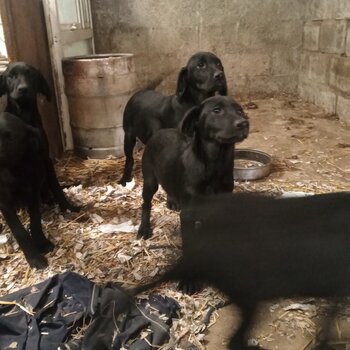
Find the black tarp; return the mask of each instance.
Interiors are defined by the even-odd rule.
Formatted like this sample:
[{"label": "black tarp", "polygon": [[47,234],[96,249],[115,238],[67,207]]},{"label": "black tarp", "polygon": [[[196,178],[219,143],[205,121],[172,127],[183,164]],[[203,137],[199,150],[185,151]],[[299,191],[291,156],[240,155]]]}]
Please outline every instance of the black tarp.
[{"label": "black tarp", "polygon": [[[168,341],[172,318],[176,316],[180,306],[173,299],[156,295],[152,295],[147,303],[154,309],[159,311],[158,315],[150,311],[145,303],[137,304],[118,285],[111,283],[101,286],[96,285],[84,277],[72,272],[67,272],[53,276],[48,280],[0,298],[0,350],[16,349],[21,350],[55,350],[59,349],[82,350],[117,350],[122,347],[132,350],[154,350]],[[79,340],[71,340],[71,335],[77,328],[87,324],[85,331]],[[144,339],[139,335],[146,328],[150,329],[148,336]],[[159,313],[166,315],[165,322],[158,317]]]}]

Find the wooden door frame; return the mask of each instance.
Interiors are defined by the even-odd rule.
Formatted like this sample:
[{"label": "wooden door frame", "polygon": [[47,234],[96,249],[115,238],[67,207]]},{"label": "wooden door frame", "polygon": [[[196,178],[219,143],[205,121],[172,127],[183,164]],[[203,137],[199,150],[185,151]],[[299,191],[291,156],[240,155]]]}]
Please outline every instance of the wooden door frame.
[{"label": "wooden door frame", "polygon": [[56,4],[56,0],[43,0],[44,13],[50,51],[49,53],[52,66],[52,74],[56,93],[57,105],[60,117],[59,117],[62,134],[62,142],[65,150],[69,150],[73,149],[73,141],[70,123],[68,101],[64,89],[64,80],[62,68],[62,50],[61,31],[57,19],[58,17]]},{"label": "wooden door frame", "polygon": [[62,31],[61,25],[59,23],[59,18],[56,4],[56,0],[42,0],[43,4],[44,12],[49,43],[51,62],[53,68],[52,72],[56,90],[57,107],[59,112],[63,146],[66,151],[74,148],[70,122],[69,109],[67,97],[65,94],[65,86],[64,77],[62,69],[63,45],[76,42],[80,40],[84,40],[90,38],[92,39],[92,53],[94,53],[94,47],[92,21],[90,0],[87,1],[88,10],[82,5],[82,0],[78,0],[79,7],[82,11],[85,8],[86,14],[89,18],[89,27],[86,26],[86,23],[82,23],[81,27],[74,30],[66,28]]}]

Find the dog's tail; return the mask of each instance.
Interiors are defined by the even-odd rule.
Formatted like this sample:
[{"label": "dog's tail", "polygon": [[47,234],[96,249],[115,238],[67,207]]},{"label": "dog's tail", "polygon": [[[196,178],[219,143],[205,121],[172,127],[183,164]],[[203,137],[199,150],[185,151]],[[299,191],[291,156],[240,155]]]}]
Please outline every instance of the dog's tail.
[{"label": "dog's tail", "polygon": [[183,270],[183,266],[181,262],[178,262],[174,267],[167,271],[165,273],[154,280],[153,281],[146,284],[140,285],[128,290],[128,294],[129,293],[133,296],[135,296],[140,293],[144,292],[157,286],[165,282],[180,280],[184,275]]}]

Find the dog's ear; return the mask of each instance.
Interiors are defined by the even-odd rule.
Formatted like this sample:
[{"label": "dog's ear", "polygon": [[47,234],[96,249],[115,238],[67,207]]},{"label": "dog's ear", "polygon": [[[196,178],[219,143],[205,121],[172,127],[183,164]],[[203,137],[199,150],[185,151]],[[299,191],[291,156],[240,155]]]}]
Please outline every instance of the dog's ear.
[{"label": "dog's ear", "polygon": [[52,100],[51,99],[51,91],[49,86],[46,80],[42,74],[38,71],[37,70],[38,86],[38,92],[45,96],[48,101]]},{"label": "dog's ear", "polygon": [[180,71],[178,78],[176,92],[176,94],[180,102],[181,102],[182,99],[186,91],[188,84],[188,71],[186,67],[183,67]]},{"label": "dog's ear", "polygon": [[8,92],[6,80],[7,74],[7,70],[6,70],[1,74],[0,75],[0,97],[7,93]]},{"label": "dog's ear", "polygon": [[194,106],[186,112],[186,113],[180,124],[180,131],[187,136],[192,137],[194,133],[196,126],[200,116],[201,110],[202,109],[198,106]]}]

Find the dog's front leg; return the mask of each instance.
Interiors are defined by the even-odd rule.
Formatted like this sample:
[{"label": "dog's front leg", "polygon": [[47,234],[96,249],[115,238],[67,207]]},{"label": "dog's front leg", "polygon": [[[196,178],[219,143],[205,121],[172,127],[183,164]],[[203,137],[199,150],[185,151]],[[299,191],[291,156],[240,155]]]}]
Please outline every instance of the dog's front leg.
[{"label": "dog's front leg", "polygon": [[29,233],[25,229],[20,221],[18,217],[15,209],[11,207],[7,207],[1,209],[6,222],[14,236],[19,246],[23,252],[28,263],[32,268],[42,269],[47,267],[48,265],[46,258],[42,256],[30,237]]},{"label": "dog's front leg", "polygon": [[56,175],[54,166],[52,161],[50,158],[46,158],[45,163],[46,175],[47,179],[46,179],[49,187],[53,194],[55,200],[59,205],[59,206],[62,211],[69,210],[72,212],[78,212],[80,209],[80,207],[73,205],[69,203],[65,196],[63,191],[59,183]]},{"label": "dog's front leg", "polygon": [[28,210],[30,217],[30,231],[34,242],[41,253],[47,253],[53,250],[54,244],[50,240],[46,238],[43,232],[41,221],[41,219],[39,193],[33,193],[28,203]]}]

